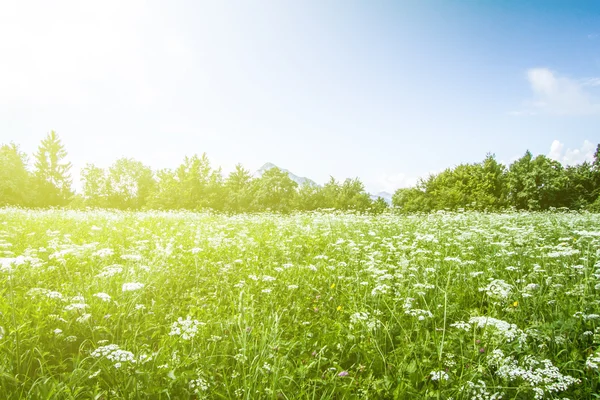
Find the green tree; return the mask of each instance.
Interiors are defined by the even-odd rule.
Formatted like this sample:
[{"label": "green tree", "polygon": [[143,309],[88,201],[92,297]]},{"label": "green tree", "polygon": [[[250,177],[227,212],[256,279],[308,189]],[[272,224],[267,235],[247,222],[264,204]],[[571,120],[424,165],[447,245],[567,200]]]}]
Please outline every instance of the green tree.
[{"label": "green tree", "polygon": [[109,196],[107,175],[105,170],[92,164],[87,164],[81,171],[81,180],[83,193],[83,197],[85,205],[96,207],[105,207],[109,206],[108,199],[108,194]]},{"label": "green tree", "polygon": [[382,198],[381,197],[377,197],[372,203],[371,207],[370,208],[371,212],[375,214],[380,214],[386,211],[389,207],[388,203]]},{"label": "green tree", "polygon": [[562,203],[567,207],[574,209],[580,209],[585,208],[594,202],[596,197],[595,192],[595,179],[593,168],[593,164],[585,162],[579,165],[569,166],[564,170],[565,176],[565,184],[560,195]]},{"label": "green tree", "polygon": [[194,155],[191,157],[185,157],[183,163],[179,166],[175,172],[178,183],[177,188],[177,194],[180,204],[180,208],[191,209],[201,209],[210,206],[209,188],[211,181],[211,172],[210,163],[206,154],[205,153],[200,157]]},{"label": "green tree", "polygon": [[255,188],[254,205],[257,210],[268,210],[275,211],[286,212],[291,211],[296,193],[297,183],[290,178],[287,172],[281,171],[279,168],[275,167],[265,171],[263,175],[258,179],[254,179]]},{"label": "green tree", "polygon": [[339,198],[341,195],[341,187],[339,183],[334,179],[331,175],[329,180],[323,187],[321,191],[322,197],[322,208],[337,208],[339,203]]},{"label": "green tree", "polygon": [[0,206],[13,205],[25,206],[31,204],[31,175],[27,169],[27,158],[25,154],[19,150],[18,145],[12,144],[0,146]]},{"label": "green tree", "polygon": [[154,191],[148,202],[148,207],[155,209],[176,209],[181,208],[182,202],[178,195],[180,188],[179,182],[175,173],[173,170],[167,168],[156,171],[156,186]]},{"label": "green tree", "polygon": [[153,173],[150,168],[139,161],[127,158],[119,159],[109,168],[107,178],[107,203],[109,207],[124,209],[139,209],[145,206],[150,197],[153,193],[156,183],[153,178]]},{"label": "green tree", "polygon": [[41,143],[37,151],[34,156],[35,160],[35,169],[34,173],[36,196],[36,204],[42,206],[61,206],[66,205],[69,199],[73,194],[71,183],[70,173],[71,163],[64,160],[67,156],[67,152],[61,141],[55,131],[51,131]]},{"label": "green tree", "polygon": [[415,188],[399,188],[394,194],[392,198],[392,203],[399,211],[404,213],[423,212],[427,212],[433,210],[432,202],[426,190],[426,180],[420,179]]},{"label": "green tree", "polygon": [[322,188],[315,184],[307,181],[305,181],[298,189],[294,208],[299,210],[308,211],[316,210],[320,208],[325,208],[324,193]]},{"label": "green tree", "polygon": [[528,150],[525,155],[510,166],[507,175],[509,202],[518,209],[526,209],[533,210],[546,209],[550,207],[561,207],[567,205],[567,199],[561,196],[564,191],[566,180],[564,169],[560,163],[542,155],[533,158]]},{"label": "green tree", "polygon": [[371,205],[371,200],[369,194],[365,192],[364,184],[357,178],[353,179],[346,179],[341,186],[336,206],[340,209],[345,210],[354,210],[363,212],[368,210]]},{"label": "green tree", "polygon": [[224,186],[224,195],[225,209],[228,211],[235,212],[250,211],[253,195],[252,176],[249,171],[243,168],[241,164],[237,164],[234,171],[231,172],[225,181]]}]

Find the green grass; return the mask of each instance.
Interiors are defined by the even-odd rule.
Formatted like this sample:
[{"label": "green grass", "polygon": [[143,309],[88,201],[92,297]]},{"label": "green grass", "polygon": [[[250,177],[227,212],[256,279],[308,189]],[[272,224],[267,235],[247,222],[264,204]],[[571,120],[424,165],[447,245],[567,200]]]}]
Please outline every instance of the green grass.
[{"label": "green grass", "polygon": [[188,213],[147,213],[44,211],[0,210],[0,393],[2,398],[63,399],[153,399],[240,398],[244,399],[401,398],[461,399],[480,398],[594,398],[599,391],[600,299],[600,215],[569,213],[445,213],[411,216],[303,213],[286,216],[268,214],[228,216]]}]

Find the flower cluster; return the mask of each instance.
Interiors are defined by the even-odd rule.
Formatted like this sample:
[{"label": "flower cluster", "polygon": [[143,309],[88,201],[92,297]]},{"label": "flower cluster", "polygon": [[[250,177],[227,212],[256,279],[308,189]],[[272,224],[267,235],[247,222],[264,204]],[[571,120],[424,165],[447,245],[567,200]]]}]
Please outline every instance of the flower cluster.
[{"label": "flower cluster", "polygon": [[122,272],[123,270],[122,266],[116,264],[104,268],[102,272],[96,275],[96,277],[101,278],[106,278],[111,277]]},{"label": "flower cluster", "polygon": [[476,324],[477,327],[485,329],[490,327],[493,328],[493,332],[505,338],[508,342],[512,342],[513,340],[517,339],[520,344],[524,344],[527,338],[527,334],[520,329],[514,324],[509,323],[501,320],[490,317],[473,317],[469,319],[469,323]]},{"label": "flower cluster", "polygon": [[596,370],[600,369],[600,350],[597,350],[597,351],[589,356],[586,360],[586,367],[592,369]]},{"label": "flower cluster", "polygon": [[430,376],[432,381],[448,381],[449,379],[449,375],[444,371],[440,370],[438,371],[432,371],[430,372]]},{"label": "flower cluster", "polygon": [[505,393],[501,392],[490,393],[485,382],[479,379],[476,383],[468,381],[465,386],[461,387],[461,392],[465,392],[469,395],[472,400],[501,400],[504,394]]},{"label": "flower cluster", "polygon": [[372,318],[368,312],[358,312],[350,315],[350,329],[357,325],[362,325],[366,326],[370,330],[374,330],[380,326],[381,322],[377,319],[373,317]]},{"label": "flower cluster", "polygon": [[185,340],[189,340],[194,337],[195,337],[198,331],[198,327],[205,324],[197,320],[193,319],[189,316],[185,319],[179,316],[178,320],[173,323],[169,335],[174,336],[179,336]]},{"label": "flower cluster", "polygon": [[534,395],[534,399],[541,400],[547,394],[552,393],[556,393],[567,390],[569,386],[581,381],[568,375],[561,374],[558,368],[553,365],[551,361],[546,359],[539,361],[532,356],[527,356],[520,362],[511,356],[505,356],[501,350],[495,349],[488,359],[488,365],[495,367],[497,376],[508,381],[522,380],[523,383],[531,388]]},{"label": "flower cluster", "polygon": [[102,300],[103,301],[107,302],[111,300],[111,296],[105,293],[101,292],[99,293],[95,293],[93,296],[98,298]]},{"label": "flower cluster", "polygon": [[130,283],[124,283],[122,286],[122,290],[123,292],[134,291],[142,289],[144,287],[144,283],[132,282]]},{"label": "flower cluster", "polygon": [[190,388],[191,389],[197,394],[208,390],[210,385],[209,385],[207,381],[201,377],[196,378],[198,379],[191,380],[189,384]]},{"label": "flower cluster", "polygon": [[98,348],[91,353],[91,356],[95,358],[105,358],[114,363],[115,368],[120,368],[123,362],[135,363],[136,361],[133,353],[129,351],[123,350],[116,344],[109,344]]},{"label": "flower cluster", "polygon": [[511,292],[513,287],[509,284],[503,280],[499,279],[495,279],[490,282],[487,286],[479,289],[479,291],[485,291],[488,296],[493,299],[500,300],[505,299],[509,296]]}]

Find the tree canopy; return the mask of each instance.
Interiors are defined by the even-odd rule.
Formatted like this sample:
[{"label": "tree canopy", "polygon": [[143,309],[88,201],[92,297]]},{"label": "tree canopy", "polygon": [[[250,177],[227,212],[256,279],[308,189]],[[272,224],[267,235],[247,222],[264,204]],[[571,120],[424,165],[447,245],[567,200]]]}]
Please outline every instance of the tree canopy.
[{"label": "tree canopy", "polygon": [[[259,177],[254,176],[240,164],[225,178],[219,168],[213,169],[206,154],[186,156],[177,168],[155,170],[139,161],[129,158],[121,158],[105,169],[88,163],[81,171],[81,193],[74,194],[70,173],[71,164],[66,161],[68,154],[57,133],[52,130],[41,142],[33,157],[33,169],[28,166],[28,158],[15,143],[0,145],[0,206],[48,207],[57,206],[114,208],[127,210],[156,209],[214,210],[233,213],[270,211],[281,212],[326,209],[380,213],[390,207],[382,198],[371,199],[362,182],[357,178],[337,182],[332,176],[322,187],[311,181],[296,183],[287,172],[276,167],[268,169]],[[510,208],[526,210],[544,210],[554,207],[564,207],[600,211],[600,145],[598,145],[593,161],[567,167],[543,155],[534,156],[528,151],[520,158],[508,166],[499,163],[493,154],[488,154],[480,163],[462,164],[419,180],[415,187],[399,189],[394,193],[392,203],[395,210],[403,213],[466,209],[495,211]]]}]

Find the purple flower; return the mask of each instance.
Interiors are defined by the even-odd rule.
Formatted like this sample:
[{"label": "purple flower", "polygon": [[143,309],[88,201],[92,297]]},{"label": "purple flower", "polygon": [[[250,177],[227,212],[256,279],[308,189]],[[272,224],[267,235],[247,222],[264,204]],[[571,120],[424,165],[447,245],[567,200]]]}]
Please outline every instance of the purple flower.
[{"label": "purple flower", "polygon": [[340,377],[344,377],[349,375],[350,374],[346,371],[342,371],[337,375]]}]

